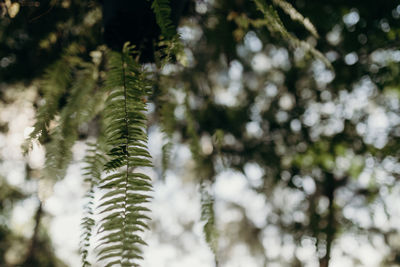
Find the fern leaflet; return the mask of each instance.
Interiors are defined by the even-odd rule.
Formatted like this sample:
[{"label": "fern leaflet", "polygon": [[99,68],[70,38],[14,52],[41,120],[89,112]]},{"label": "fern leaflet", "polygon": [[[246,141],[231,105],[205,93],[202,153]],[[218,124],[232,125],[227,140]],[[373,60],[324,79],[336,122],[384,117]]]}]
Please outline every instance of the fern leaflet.
[{"label": "fern leaflet", "polygon": [[90,262],[88,261],[88,257],[91,238],[95,224],[94,213],[94,191],[100,181],[102,172],[106,159],[101,151],[99,144],[88,143],[88,149],[86,154],[85,159],[86,166],[83,168],[84,172],[85,182],[89,183],[89,189],[85,196],[86,202],[84,209],[84,215],[81,221],[82,232],[81,237],[80,246],[80,250],[82,265],[82,267],[87,267],[91,266]]}]

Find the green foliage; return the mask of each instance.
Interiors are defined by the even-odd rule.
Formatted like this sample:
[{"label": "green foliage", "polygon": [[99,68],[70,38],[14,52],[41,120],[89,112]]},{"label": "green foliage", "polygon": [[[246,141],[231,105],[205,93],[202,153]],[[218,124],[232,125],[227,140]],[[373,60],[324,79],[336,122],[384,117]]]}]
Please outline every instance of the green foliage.
[{"label": "green foliage", "polygon": [[217,264],[218,261],[218,231],[216,226],[216,222],[214,206],[214,199],[210,192],[210,188],[204,183],[200,186],[201,202],[201,220],[205,222],[203,229],[206,241],[214,255],[214,259]]},{"label": "green foliage", "polygon": [[182,57],[183,51],[182,53],[183,48],[176,30],[176,26],[173,22],[171,17],[172,13],[171,11],[170,0],[153,0],[151,7],[156,17],[157,23],[161,30],[161,34],[160,39],[158,43],[158,51],[155,52],[156,60],[159,66],[160,67],[170,62],[176,58]]},{"label": "green foliage", "polygon": [[201,220],[204,221],[203,231],[205,240],[213,253],[216,266],[218,262],[218,233],[215,221],[214,198],[211,192],[211,189],[213,178],[210,174],[211,172],[206,169],[209,167],[204,164],[205,158],[201,150],[200,141],[196,128],[196,124],[190,108],[189,97],[190,91],[186,91],[185,103],[187,130],[187,134],[189,137],[189,145],[193,159],[195,163],[195,167],[196,173],[199,177],[200,183],[201,207]]},{"label": "green foliage", "polygon": [[[171,152],[173,145],[172,141],[174,130],[176,123],[174,113],[175,108],[176,104],[171,101],[171,97],[170,93],[166,92],[165,88],[161,86],[156,86],[158,93],[157,98],[158,105],[155,107],[159,109],[159,120],[161,129],[163,133],[162,159],[162,166],[161,175],[164,180],[166,171],[169,167]],[[162,83],[159,80],[158,83]]]},{"label": "green foliage", "polygon": [[60,103],[68,88],[71,81],[71,74],[72,70],[71,61],[71,57],[74,59],[76,52],[75,46],[71,46],[59,60],[54,63],[47,69],[43,79],[41,89],[43,93],[43,99],[44,103],[38,109],[36,117],[36,122],[34,126],[34,131],[30,134],[31,139],[35,139],[38,138],[41,143],[45,143],[48,138],[48,132],[50,123],[58,113],[61,107]]},{"label": "green foliage", "polygon": [[36,139],[46,147],[46,164],[43,177],[54,179],[62,179],[71,160],[72,156],[71,149],[78,137],[79,133],[79,127],[93,119],[102,107],[99,104],[103,97],[104,93],[99,87],[99,66],[100,62],[85,62],[78,54],[78,47],[72,44],[66,51],[62,58],[49,67],[41,82],[44,95],[44,104],[40,106],[37,114],[34,129],[30,136],[27,147]]},{"label": "green foliage", "polygon": [[80,253],[82,257],[82,266],[85,267],[92,266],[88,260],[89,249],[91,242],[91,238],[93,234],[93,230],[95,225],[94,210],[94,192],[98,185],[101,179],[101,175],[103,170],[106,159],[103,152],[101,151],[105,151],[101,147],[102,140],[99,140],[99,143],[88,143],[88,149],[86,153],[85,160],[86,166],[82,169],[86,172],[84,172],[85,182],[89,183],[89,189],[85,195],[86,203],[84,207],[84,215],[81,222],[82,231],[81,236],[80,249]]},{"label": "green foliage", "polygon": [[[201,186],[201,219],[204,223],[204,238],[217,259],[219,249],[213,195],[210,191],[217,172],[228,168],[243,171],[248,163],[255,163],[266,174],[252,188],[266,197],[271,213],[265,224],[276,226],[280,236],[293,237],[293,243],[300,246],[304,236],[317,240],[316,249],[325,261],[329,260],[329,250],[334,238],[351,221],[339,212],[349,205],[334,199],[341,196],[335,190],[344,188],[357,199],[360,194],[373,195],[372,190],[357,190],[357,180],[366,167],[366,157],[374,158],[372,169],[389,154],[398,155],[397,128],[389,129],[386,149],[372,148],[357,131],[365,126],[369,111],[354,111],[358,115],[350,118],[338,113],[334,115],[310,109],[314,113],[319,113],[317,123],[306,122],[307,110],[313,105],[331,104],[335,106],[345,105],[340,95],[366,76],[380,89],[388,85],[396,87],[397,61],[381,67],[372,63],[376,49],[385,46],[398,35],[394,17],[388,20],[391,27],[386,34],[384,29],[385,19],[377,18],[356,5],[361,18],[359,23],[350,27],[343,24],[343,17],[353,5],[312,1],[299,1],[293,4],[283,0],[225,1],[208,1],[205,9],[192,17],[186,25],[194,35],[186,40],[185,54],[171,18],[171,9],[168,0],[153,0],[152,7],[163,36],[156,45],[160,49],[155,56],[157,68],[163,69],[167,63],[177,69],[186,66],[184,55],[192,56],[189,68],[165,75],[174,81],[167,85],[160,79],[158,88],[151,88],[147,73],[134,59],[131,47],[125,46],[123,53],[109,52],[106,84],[103,86],[102,60],[87,62],[93,49],[100,49],[87,43],[70,45],[47,70],[42,80],[43,99],[39,104],[36,125],[30,139],[38,139],[46,148],[46,165],[43,176],[52,179],[61,179],[72,157],[71,148],[81,136],[100,135],[95,146],[91,145],[86,158],[85,179],[89,184],[82,227],[81,251],[83,266],[89,266],[88,257],[94,231],[98,228],[98,259],[103,266],[127,266],[138,265],[144,243],[140,233],[148,227],[147,203],[150,199],[151,179],[143,173],[142,167],[151,167],[150,155],[147,150],[146,115],[147,96],[154,93],[155,112],[154,117],[165,135],[162,151],[162,176],[170,164],[170,154],[173,136],[189,146],[196,166],[194,171]],[[332,82],[318,86],[311,72],[322,77],[329,75],[316,67],[318,62],[302,58],[302,51],[332,67],[323,54],[328,52],[338,74]],[[246,243],[258,244],[265,226],[255,226],[245,217]],[[287,189],[302,196],[294,212],[274,202],[274,194],[281,200],[288,196]],[[322,36],[328,36],[336,29],[340,29],[338,45],[332,45],[327,38],[320,38],[317,51],[311,44],[319,35],[310,20],[302,15],[304,11],[316,24]],[[216,102],[218,91],[228,92],[237,87],[236,103],[231,106]],[[336,133],[321,134],[325,121],[343,122],[343,129]],[[98,15],[98,8],[95,14],[85,16],[85,27],[75,27],[71,32],[83,35]],[[182,83],[186,90],[183,103],[174,103],[171,88],[182,88]],[[205,156],[200,142],[204,136],[213,136],[213,150]],[[249,33],[262,43],[261,48],[251,49],[244,38]],[[60,36],[60,32],[50,32],[41,42],[49,49],[53,49],[51,40]],[[287,57],[286,67],[280,67],[269,53]],[[347,64],[344,55],[354,52],[360,60],[352,65]],[[255,70],[256,58],[264,60],[268,68]],[[301,23],[298,32],[289,30],[290,20]],[[299,49],[299,54],[279,46],[283,43]],[[175,108],[184,108],[184,119],[177,118]],[[101,196],[100,205],[96,205],[94,195],[98,190]],[[330,208],[323,210],[322,200],[329,200]],[[241,76],[232,78],[235,65]],[[393,7],[385,8],[385,13],[398,12]],[[256,127],[256,134],[247,131],[250,125]],[[373,103],[371,107],[383,107],[382,103]],[[269,87],[275,88],[276,92],[266,92]],[[101,221],[96,223],[97,213],[101,215]],[[104,125],[100,132],[96,131],[99,124]],[[389,159],[387,165],[395,164],[393,159]],[[364,22],[375,27],[362,27]],[[366,44],[359,45],[365,39]]]},{"label": "green foliage", "polygon": [[190,94],[187,90],[185,100],[185,111],[187,127],[187,134],[189,137],[189,144],[192,156],[197,165],[196,168],[201,168],[202,162],[202,157],[201,153],[200,140],[196,127],[196,122],[192,114],[191,115],[191,110],[189,102],[189,94]]},{"label": "green foliage", "polygon": [[141,167],[152,167],[151,158],[147,150],[146,117],[144,113],[146,109],[146,97],[149,93],[151,88],[140,65],[132,59],[132,47],[125,45],[122,53],[111,52],[109,58],[109,70],[107,75],[106,84],[109,94],[104,112],[105,126],[105,139],[109,148],[108,155],[109,159],[103,170],[109,174],[100,181],[99,187],[105,191],[101,198],[98,208],[103,217],[100,222],[99,229],[101,236],[98,246],[98,261],[107,260],[106,266],[137,266],[137,260],[142,258],[140,247],[145,244],[139,233],[148,228],[146,221],[150,218],[144,214],[150,210],[143,205],[151,199],[148,193],[152,187],[150,178],[137,169]]},{"label": "green foliage", "polygon": [[97,86],[97,81],[98,77],[96,67],[93,63],[80,62],[78,68],[80,68],[75,74],[72,84],[69,90],[65,106],[61,110],[56,127],[50,131],[50,140],[45,145],[47,150],[46,161],[45,176],[60,179],[64,177],[66,169],[68,166],[72,157],[71,149],[73,145],[78,138],[79,132],[79,127],[85,123],[89,122],[96,114],[98,108],[98,104],[102,97],[101,93]]},{"label": "green foliage", "polygon": [[176,29],[171,19],[171,13],[170,0],[153,0],[151,7],[153,10],[156,16],[156,20],[158,25],[160,26],[162,34],[163,35],[168,39],[172,38],[176,33]]},{"label": "green foliage", "polygon": [[[94,228],[98,227],[97,261],[104,262],[104,266],[137,266],[137,260],[141,259],[141,246],[145,244],[140,233],[146,229],[149,209],[145,205],[150,199],[148,193],[152,187],[150,178],[141,172],[139,168],[152,166],[147,147],[146,118],[146,100],[152,89],[146,73],[133,56],[133,47],[125,45],[122,53],[109,52],[107,75],[104,86],[102,86],[101,59],[86,62],[78,56],[80,49],[75,45],[71,45],[60,59],[49,68],[43,80],[44,104],[39,108],[35,129],[31,135],[31,139],[38,139],[46,148],[46,166],[43,176],[58,179],[63,177],[72,157],[71,149],[79,136],[79,130],[81,126],[90,122],[100,113],[103,127],[96,145],[91,145],[86,157],[85,180],[90,184],[86,197],[85,214],[82,220],[81,251],[83,266],[90,266],[88,259]],[[205,239],[213,252],[217,263],[218,236],[215,224],[214,198],[204,187],[204,182],[213,180],[214,172],[201,150],[198,126],[189,103],[190,90],[187,88],[184,104],[186,112],[186,133],[189,138],[189,144],[201,184],[201,219],[205,221],[204,230]],[[160,50],[156,55],[158,67],[161,68],[176,58],[182,62],[183,48],[171,19],[171,9],[168,0],[153,0],[152,7],[163,36],[158,44]],[[274,8],[267,5],[265,1],[255,0],[256,6],[265,15],[263,20],[253,20],[245,18],[236,22],[246,28],[251,24],[256,27],[265,26],[274,34],[296,46],[301,46],[323,60],[326,60],[319,52],[287,31]],[[163,157],[162,161],[163,177],[168,167],[173,134],[177,125],[173,112],[175,104],[169,101],[168,93],[161,88],[161,92],[157,100],[160,104],[160,124],[165,136],[165,143],[162,148]],[[318,36],[311,23],[286,2],[277,0],[273,2],[279,6],[295,20],[300,21],[313,35]],[[100,222],[95,222],[94,193],[99,188],[102,194],[97,210],[101,217]],[[218,140],[218,153],[221,154],[221,140]],[[106,92],[108,96],[104,108],[102,104]]]},{"label": "green foliage", "polygon": [[174,130],[173,128],[175,123],[173,111],[174,111],[175,105],[167,100],[164,94],[164,99],[160,97],[161,99],[160,125],[164,134],[163,140],[164,138],[164,143],[162,147],[162,177],[165,178],[165,173],[169,166],[172,147],[173,148],[172,137]]}]

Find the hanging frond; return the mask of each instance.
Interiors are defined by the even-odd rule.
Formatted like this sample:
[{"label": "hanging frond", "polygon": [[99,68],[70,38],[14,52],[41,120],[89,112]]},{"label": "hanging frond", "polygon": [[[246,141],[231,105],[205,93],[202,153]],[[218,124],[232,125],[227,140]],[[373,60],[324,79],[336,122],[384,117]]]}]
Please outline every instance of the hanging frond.
[{"label": "hanging frond", "polygon": [[89,249],[91,243],[91,239],[93,231],[95,225],[94,212],[94,191],[100,181],[102,173],[106,159],[99,143],[88,143],[87,145],[88,147],[84,161],[86,165],[83,169],[84,171],[84,181],[89,184],[89,189],[85,196],[86,203],[84,207],[84,211],[83,216],[81,222],[81,229],[82,229],[80,245],[80,250],[82,265],[82,267],[87,267],[92,266],[88,259]]},{"label": "hanging frond", "polygon": [[193,159],[196,165],[196,172],[199,177],[200,183],[201,207],[201,220],[205,222],[203,229],[205,240],[213,253],[216,266],[218,266],[218,259],[217,255],[218,243],[218,233],[215,225],[214,198],[210,192],[213,181],[212,180],[213,174],[208,170],[209,166],[204,165],[204,156],[201,150],[200,139],[197,132],[194,118],[190,111],[189,98],[189,93],[187,90],[185,101],[187,128],[187,133],[190,139],[189,144]]},{"label": "hanging frond", "polygon": [[168,39],[161,37],[157,45],[158,46],[155,52],[155,60],[156,64],[160,69],[169,63],[178,62],[184,66],[186,60],[186,56],[184,52],[184,47],[180,39],[179,35],[176,34],[171,38]]},{"label": "hanging frond", "polygon": [[110,52],[109,61],[109,69],[106,81],[106,86],[110,92],[107,100],[104,115],[106,128],[104,132],[107,144],[110,148],[108,154],[109,160],[105,165],[105,170],[109,174],[100,181],[99,188],[104,190],[98,209],[100,214],[104,216],[100,221],[99,227],[98,260],[107,262],[101,266],[138,266],[137,261],[141,259],[141,246],[146,245],[139,233],[146,229],[149,218],[145,213],[149,212],[148,208],[143,205],[151,198],[148,194],[152,189],[151,180],[148,176],[140,172],[138,168],[152,166],[151,157],[147,150],[146,117],[144,113],[146,109],[146,97],[150,92],[151,86],[139,64],[132,57],[132,47],[125,44],[122,53]]},{"label": "hanging frond", "polygon": [[218,245],[218,232],[216,226],[215,218],[214,203],[214,199],[210,192],[210,185],[206,185],[205,183],[200,184],[201,204],[201,220],[205,222],[203,228],[203,232],[205,236],[206,241],[214,255],[214,259],[217,267],[218,265],[218,259],[217,255]]},{"label": "hanging frond", "polygon": [[176,34],[176,30],[171,18],[171,13],[170,0],[153,0],[151,7],[153,10],[155,14],[157,23],[159,26],[161,30],[162,35],[168,39],[172,38]]},{"label": "hanging frond", "polygon": [[172,15],[171,11],[170,0],[153,0],[151,7],[155,15],[157,23],[161,30],[161,34],[160,39],[157,44],[158,48],[156,49],[155,56],[155,60],[157,64],[161,67],[168,63],[174,62],[176,60],[181,61],[184,54],[183,50],[183,46],[178,35],[176,30],[176,26],[173,21],[171,15]]},{"label": "hanging frond", "polygon": [[57,125],[50,133],[49,137],[49,142],[45,143],[46,151],[46,160],[44,174],[45,177],[60,179],[64,177],[67,168],[72,158],[72,153],[71,149],[78,137],[79,133],[79,128],[82,124],[91,120],[95,115],[99,107],[98,103],[102,96],[101,92],[97,88],[97,81],[96,68],[94,64],[85,62],[80,62],[79,66],[79,70],[75,71],[74,79],[68,96],[65,105],[62,109],[57,121]]},{"label": "hanging frond", "polygon": [[159,119],[161,130],[163,133],[162,159],[162,171],[161,175],[164,180],[165,174],[170,164],[170,159],[171,151],[173,146],[172,139],[176,123],[175,118],[174,112],[176,104],[171,101],[171,95],[167,94],[164,87],[159,86],[160,95],[158,98],[160,112],[159,110],[160,117]]},{"label": "hanging frond", "polygon": [[187,90],[184,105],[185,103],[185,114],[187,125],[187,133],[190,139],[189,140],[189,145],[192,156],[198,167],[202,164],[201,156],[200,139],[197,133],[195,120],[191,112],[190,113],[189,97],[189,93]]},{"label": "hanging frond", "polygon": [[43,104],[39,108],[36,115],[36,122],[34,125],[34,129],[30,135],[30,139],[27,142],[25,150],[28,151],[31,147],[31,143],[34,139],[38,139],[40,143],[45,143],[49,137],[48,134],[50,123],[58,113],[60,108],[63,97],[66,95],[71,80],[73,64],[77,50],[76,45],[71,45],[64,53],[60,59],[47,68],[40,85],[40,89],[43,93]]},{"label": "hanging frond", "polygon": [[162,147],[162,164],[161,169],[162,167],[161,174],[161,178],[165,180],[166,175],[166,171],[168,170],[170,163],[171,151],[173,147],[173,144],[168,137],[164,137],[165,142]]},{"label": "hanging frond", "polygon": [[213,138],[213,142],[215,145],[216,152],[220,159],[223,167],[227,167],[228,165],[225,158],[224,157],[222,152],[222,148],[223,146],[225,133],[224,132],[222,129],[217,129],[213,135],[212,138]]}]

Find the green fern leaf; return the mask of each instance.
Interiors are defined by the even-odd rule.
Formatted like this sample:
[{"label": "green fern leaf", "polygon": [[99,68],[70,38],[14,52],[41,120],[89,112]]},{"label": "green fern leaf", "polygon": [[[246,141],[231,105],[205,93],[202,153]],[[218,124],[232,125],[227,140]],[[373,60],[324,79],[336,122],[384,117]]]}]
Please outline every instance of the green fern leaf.
[{"label": "green fern leaf", "polygon": [[87,143],[89,148],[86,153],[85,160],[86,166],[83,168],[84,172],[84,178],[85,182],[89,183],[90,187],[88,191],[85,196],[86,202],[84,209],[84,213],[83,217],[81,221],[81,225],[82,231],[80,245],[80,250],[82,265],[82,267],[88,267],[92,265],[88,260],[89,249],[93,232],[95,221],[93,216],[94,212],[94,191],[98,184],[101,178],[101,174],[103,170],[104,164],[106,159],[101,151],[99,144]]},{"label": "green fern leaf", "polygon": [[176,33],[175,27],[171,19],[171,13],[170,0],[153,0],[151,7],[153,10],[155,14],[157,23],[161,29],[162,36],[163,35],[168,39],[172,38]]},{"label": "green fern leaf", "polygon": [[172,139],[173,134],[175,125],[175,116],[173,113],[175,109],[175,105],[167,100],[167,98],[161,99],[160,121],[162,132],[164,133],[163,140],[164,138],[164,143],[162,147],[162,171],[161,175],[162,179],[165,179],[166,171],[168,168],[170,162],[170,158],[171,152],[173,146]]},{"label": "green fern leaf", "polygon": [[145,99],[150,92],[151,86],[140,66],[132,57],[132,48],[125,44],[122,53],[110,52],[108,76],[106,82],[106,88],[110,91],[104,112],[104,118],[106,127],[105,134],[107,144],[110,148],[108,152],[109,161],[105,165],[105,171],[110,173],[101,180],[99,186],[105,193],[101,198],[98,208],[99,212],[103,217],[100,221],[98,232],[100,236],[98,247],[98,260],[108,262],[103,266],[137,266],[137,261],[141,259],[141,247],[146,244],[138,233],[148,229],[147,222],[150,218],[144,214],[150,212],[144,205],[152,199],[148,194],[152,189],[151,180],[148,176],[135,170],[140,167],[148,167],[152,166],[150,155],[147,149],[146,117],[144,113],[146,109]]},{"label": "green fern leaf", "polygon": [[214,259],[217,266],[218,259],[217,255],[218,245],[218,232],[216,227],[214,207],[214,199],[209,192],[211,186],[207,186],[203,182],[200,187],[201,201],[201,220],[205,222],[203,228],[203,232],[205,236],[206,241],[214,255]]},{"label": "green fern leaf", "polygon": [[97,77],[93,75],[96,71],[94,64],[83,62],[79,62],[79,70],[75,70],[74,80],[71,85],[65,105],[61,110],[57,123],[58,124],[50,133],[50,141],[45,143],[46,151],[46,164],[44,172],[44,177],[60,179],[63,178],[72,157],[72,153],[71,149],[79,135],[79,126],[86,122],[90,121],[96,114],[96,106],[101,95],[101,91],[94,92],[97,86]]},{"label": "green fern leaf", "polygon": [[215,221],[214,204],[214,199],[209,192],[211,187],[213,174],[208,171],[208,167],[204,163],[204,155],[202,154],[199,140],[200,140],[196,130],[196,127],[194,118],[190,111],[189,98],[189,93],[187,90],[185,101],[187,128],[187,133],[190,138],[189,146],[194,160],[196,165],[196,172],[200,177],[201,182],[200,186],[201,202],[201,220],[205,222],[203,229],[205,240],[213,253],[216,266],[218,266],[218,258],[217,254],[218,244],[218,233],[216,229]]},{"label": "green fern leaf", "polygon": [[49,138],[48,131],[50,123],[59,112],[61,100],[67,91],[72,78],[72,70],[73,66],[71,63],[71,57],[75,56],[76,51],[75,46],[71,46],[63,53],[62,57],[50,66],[46,71],[40,85],[42,91],[44,96],[43,103],[39,108],[36,115],[36,122],[34,125],[34,129],[30,135],[30,139],[28,141],[26,150],[29,150],[31,142],[35,139],[39,139],[40,143],[44,143]]}]

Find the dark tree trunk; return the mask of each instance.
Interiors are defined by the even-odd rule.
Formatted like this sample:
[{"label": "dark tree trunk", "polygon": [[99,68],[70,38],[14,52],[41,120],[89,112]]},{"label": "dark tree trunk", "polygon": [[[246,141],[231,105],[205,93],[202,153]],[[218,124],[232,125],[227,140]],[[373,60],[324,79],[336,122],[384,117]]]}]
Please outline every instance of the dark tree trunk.
[{"label": "dark tree trunk", "polygon": [[329,173],[326,178],[326,196],[328,197],[329,201],[327,221],[327,225],[324,231],[326,235],[326,253],[324,257],[320,260],[320,267],[328,267],[329,265],[330,258],[332,245],[334,239],[335,231],[336,233],[335,221],[335,217],[334,196],[335,190],[337,185],[335,180],[333,174]]}]

